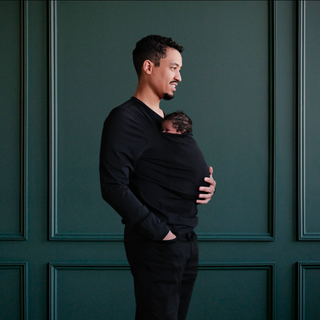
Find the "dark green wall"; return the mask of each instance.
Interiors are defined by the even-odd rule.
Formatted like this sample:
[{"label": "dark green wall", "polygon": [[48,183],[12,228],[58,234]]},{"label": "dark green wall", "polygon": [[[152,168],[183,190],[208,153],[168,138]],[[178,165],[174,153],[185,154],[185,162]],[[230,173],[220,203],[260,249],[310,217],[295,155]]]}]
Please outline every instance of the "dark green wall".
[{"label": "dark green wall", "polygon": [[0,319],[116,319],[134,319],[133,286],[123,247],[121,218],[102,200],[99,187],[98,156],[102,124],[109,111],[132,96],[137,82],[130,55],[137,40],[148,34],[156,33],[172,37],[184,46],[182,76],[175,99],[161,104],[166,114],[179,108],[189,114],[194,123],[194,134],[209,164],[213,166],[218,189],[211,202],[199,210],[200,267],[188,320],[211,320],[318,319],[320,299],[319,281],[320,277],[319,167],[319,100],[320,1],[57,1],[0,1],[0,82],[1,104],[0,126],[1,138],[0,169]]}]

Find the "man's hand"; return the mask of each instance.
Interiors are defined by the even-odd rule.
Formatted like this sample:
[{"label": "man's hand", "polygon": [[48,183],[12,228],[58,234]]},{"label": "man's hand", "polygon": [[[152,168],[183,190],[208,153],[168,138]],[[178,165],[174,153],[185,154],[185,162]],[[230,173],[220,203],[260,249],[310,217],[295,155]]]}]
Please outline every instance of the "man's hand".
[{"label": "man's hand", "polygon": [[176,238],[176,237],[170,230],[168,233],[162,241],[172,240]]},{"label": "man's hand", "polygon": [[210,176],[209,177],[205,177],[204,180],[205,181],[211,185],[208,187],[199,187],[199,190],[206,193],[202,194],[204,193],[199,194],[199,198],[203,198],[196,201],[199,204],[207,204],[211,199],[215,191],[216,186],[216,182],[215,181],[212,177],[213,172],[213,168],[211,167],[209,167],[209,172]]}]

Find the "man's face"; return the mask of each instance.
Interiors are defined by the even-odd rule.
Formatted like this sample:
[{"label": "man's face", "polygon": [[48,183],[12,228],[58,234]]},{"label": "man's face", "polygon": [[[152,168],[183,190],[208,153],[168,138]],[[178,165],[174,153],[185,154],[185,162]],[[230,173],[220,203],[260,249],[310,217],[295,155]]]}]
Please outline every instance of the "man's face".
[{"label": "man's face", "polygon": [[160,66],[158,67],[154,66],[152,71],[151,84],[152,88],[159,97],[161,99],[169,100],[173,98],[176,90],[176,87],[181,80],[180,72],[182,65],[182,58],[180,53],[175,49],[171,48],[167,48],[166,54],[165,58],[160,59]]},{"label": "man's face", "polygon": [[162,132],[167,133],[177,134],[181,134],[182,132],[177,131],[177,130],[173,125],[172,121],[170,120],[164,120],[162,123]]}]

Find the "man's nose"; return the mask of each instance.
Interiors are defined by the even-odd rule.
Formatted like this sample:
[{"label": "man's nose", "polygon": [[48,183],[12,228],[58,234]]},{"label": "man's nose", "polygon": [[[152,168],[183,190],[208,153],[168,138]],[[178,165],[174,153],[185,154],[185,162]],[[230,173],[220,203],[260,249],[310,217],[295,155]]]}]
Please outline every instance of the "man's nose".
[{"label": "man's nose", "polygon": [[175,79],[180,82],[182,81],[182,79],[180,71],[179,70],[176,74]]}]

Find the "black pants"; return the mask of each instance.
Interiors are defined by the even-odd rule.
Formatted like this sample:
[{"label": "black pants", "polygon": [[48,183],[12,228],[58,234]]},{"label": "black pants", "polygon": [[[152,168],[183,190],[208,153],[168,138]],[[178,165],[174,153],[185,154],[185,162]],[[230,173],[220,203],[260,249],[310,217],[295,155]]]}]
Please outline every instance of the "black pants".
[{"label": "black pants", "polygon": [[198,270],[198,256],[199,254],[196,234],[191,232],[183,235],[178,235],[176,239],[167,241],[138,240],[138,241],[125,242],[126,253],[134,280],[136,304],[136,320],[182,320],[186,319],[188,309],[194,284]]}]

